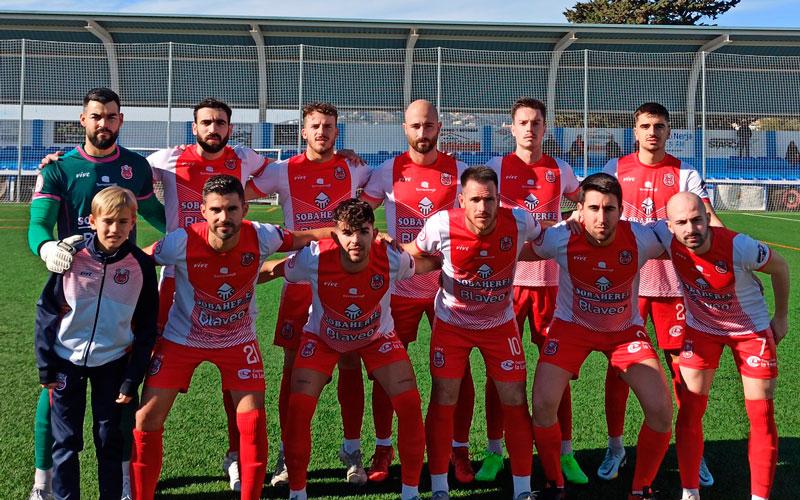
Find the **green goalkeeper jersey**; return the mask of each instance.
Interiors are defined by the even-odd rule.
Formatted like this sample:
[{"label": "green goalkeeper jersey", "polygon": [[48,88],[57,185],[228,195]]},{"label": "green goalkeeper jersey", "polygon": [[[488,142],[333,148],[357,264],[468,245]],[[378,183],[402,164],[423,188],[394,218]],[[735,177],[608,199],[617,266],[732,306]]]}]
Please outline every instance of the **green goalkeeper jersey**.
[{"label": "green goalkeeper jersey", "polygon": [[38,175],[31,206],[31,217],[29,231],[29,246],[36,255],[42,243],[52,239],[53,226],[57,224],[57,234],[60,239],[76,234],[90,235],[89,217],[93,196],[106,187],[115,185],[129,189],[136,195],[139,205],[139,213],[158,230],[164,232],[165,222],[163,206],[154,195],[151,168],[145,158],[118,145],[112,154],[104,157],[92,157],[79,145],[56,162],[43,168]]}]

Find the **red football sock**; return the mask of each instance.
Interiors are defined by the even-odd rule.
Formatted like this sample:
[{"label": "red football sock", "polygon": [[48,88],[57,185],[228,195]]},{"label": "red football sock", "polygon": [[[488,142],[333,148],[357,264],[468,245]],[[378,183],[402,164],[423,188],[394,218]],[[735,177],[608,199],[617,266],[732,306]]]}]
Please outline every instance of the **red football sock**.
[{"label": "red football sock", "polygon": [[429,468],[430,474],[447,474],[451,452],[451,448],[454,413],[457,405],[441,405],[432,401],[429,405],[425,423],[425,432],[427,447]]},{"label": "red football sock", "polygon": [[651,429],[645,422],[640,429],[637,446],[636,461],[632,487],[632,491],[640,491],[646,486],[651,486],[659,469],[668,448],[671,435],[670,431],[660,433]]},{"label": "red football sock", "polygon": [[374,382],[372,389],[372,397],[373,419],[376,438],[381,439],[392,438],[392,421],[393,413],[391,400],[379,383]]},{"label": "red football sock", "polygon": [[226,414],[229,443],[228,452],[238,452],[240,448],[239,449],[240,436],[237,425],[237,417],[235,408],[230,391],[223,389],[222,394],[223,402]]},{"label": "red football sock", "polygon": [[750,434],[748,448],[748,454],[751,477],[751,495],[756,495],[765,498],[769,498],[774,479],[777,459],[778,445],[778,434],[774,416],[774,400],[746,400],[745,405],[750,423]]},{"label": "red football sock", "polygon": [[453,439],[458,442],[465,443],[469,442],[470,432],[474,408],[475,394],[472,376],[470,368],[468,363],[463,379],[461,383],[454,419],[454,432]]},{"label": "red football sock", "polygon": [[345,369],[339,368],[339,375],[337,391],[343,425],[345,439],[360,439],[363,421],[364,407],[364,387],[362,374],[360,366],[358,368],[350,369]]},{"label": "red football sock", "polygon": [[292,418],[288,419],[286,434],[287,438],[284,444],[285,459],[289,475],[290,490],[300,490],[306,487],[307,475],[311,451],[311,423],[317,404],[317,399],[309,395],[298,393],[291,393],[289,400],[289,405],[292,410]]},{"label": "red football sock", "polygon": [[676,426],[676,448],[682,487],[688,489],[699,489],[699,470],[704,448],[704,440],[702,419],[707,407],[708,396],[694,393],[688,390],[684,390],[681,397],[682,401],[678,414]]},{"label": "red football sock", "polygon": [[268,447],[266,428],[266,414],[264,409],[256,409],[235,414],[240,436],[240,453],[239,462],[241,478],[241,500],[258,500],[261,496],[266,471]]},{"label": "red football sock", "polygon": [[572,439],[572,415],[571,392],[570,385],[567,384],[559,406],[557,415],[560,428],[562,441],[568,441]]},{"label": "red football sock", "polygon": [[486,386],[485,405],[487,432],[487,439],[492,440],[499,440],[503,438],[503,430],[504,426],[502,406],[497,391],[494,381],[487,377]]},{"label": "red football sock", "polygon": [[629,387],[613,368],[609,363],[606,375],[605,394],[605,407],[608,435],[612,437],[622,436],[624,432],[625,415],[629,391]]},{"label": "red football sock", "polygon": [[280,385],[278,406],[279,418],[279,422],[281,434],[281,442],[286,443],[287,417],[291,388],[292,368],[284,368],[282,372],[281,384]]},{"label": "red football sock", "polygon": [[556,423],[548,427],[542,427],[533,425],[533,433],[536,446],[545,474],[546,479],[554,484],[558,487],[564,487],[564,482],[560,460],[561,438],[560,424]]},{"label": "red football sock", "polygon": [[402,484],[409,486],[418,486],[424,459],[425,445],[425,434],[422,419],[420,395],[417,389],[412,389],[397,395],[391,398],[391,404],[398,416],[398,441],[397,445],[401,463]]},{"label": "red football sock", "polygon": [[150,500],[154,498],[157,483],[161,473],[163,454],[163,430],[146,432],[133,429],[133,443],[130,469],[132,493],[134,498],[144,500]]},{"label": "red football sock", "polygon": [[[533,445],[533,434],[531,418],[527,404],[511,406],[507,405],[502,405],[505,427],[505,440],[511,466],[513,476],[531,476]],[[560,451],[560,439],[559,441],[559,453]]]}]

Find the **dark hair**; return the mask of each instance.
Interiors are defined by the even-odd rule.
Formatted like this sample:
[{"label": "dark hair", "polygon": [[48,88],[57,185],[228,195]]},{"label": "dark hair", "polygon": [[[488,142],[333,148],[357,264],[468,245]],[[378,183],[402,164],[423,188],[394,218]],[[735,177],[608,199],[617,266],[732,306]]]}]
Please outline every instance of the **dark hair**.
[{"label": "dark hair", "polygon": [[659,103],[653,102],[646,102],[637,108],[633,115],[635,124],[639,116],[643,114],[649,114],[664,117],[668,123],[670,119],[668,110],[664,106]]},{"label": "dark hair", "polygon": [[215,175],[209,178],[205,183],[202,190],[202,195],[204,200],[210,194],[214,193],[222,196],[234,193],[238,194],[242,201],[245,201],[244,189],[239,179],[229,175],[223,174],[221,175]]},{"label": "dark hair", "polygon": [[511,112],[511,116],[513,120],[516,113],[519,109],[524,108],[529,108],[539,110],[543,116],[547,116],[546,105],[542,101],[528,97],[521,97],[512,105]]},{"label": "dark hair", "polygon": [[228,122],[230,122],[232,111],[230,107],[225,103],[221,101],[211,97],[207,97],[202,100],[197,104],[193,107],[193,113],[194,121],[197,122],[197,113],[199,109],[208,108],[222,110],[226,113]]},{"label": "dark hair", "polygon": [[316,112],[329,116],[333,116],[337,122],[338,120],[338,112],[337,108],[333,105],[329,103],[321,102],[312,102],[303,106],[302,110],[302,114],[303,120],[311,113]]},{"label": "dark hair", "polygon": [[483,165],[479,165],[470,167],[463,171],[460,180],[462,188],[463,189],[468,181],[472,180],[483,184],[491,182],[495,184],[496,189],[498,185],[498,178],[496,172],[492,169]]},{"label": "dark hair", "polygon": [[622,199],[622,191],[620,183],[615,177],[605,173],[600,172],[587,176],[580,184],[579,203],[584,203],[586,192],[595,191],[605,194],[610,194],[616,196],[619,208],[621,209]]},{"label": "dark hair", "polygon": [[119,110],[121,107],[120,98],[116,92],[108,88],[98,87],[99,88],[94,88],[88,91],[84,98],[83,103],[84,106],[88,105],[90,101],[96,101],[105,104],[112,102],[116,103]]},{"label": "dark hair", "polygon": [[367,202],[355,198],[351,198],[340,203],[334,210],[332,216],[333,221],[342,223],[351,228],[360,228],[366,223],[374,225],[375,220],[374,213],[371,207]]}]

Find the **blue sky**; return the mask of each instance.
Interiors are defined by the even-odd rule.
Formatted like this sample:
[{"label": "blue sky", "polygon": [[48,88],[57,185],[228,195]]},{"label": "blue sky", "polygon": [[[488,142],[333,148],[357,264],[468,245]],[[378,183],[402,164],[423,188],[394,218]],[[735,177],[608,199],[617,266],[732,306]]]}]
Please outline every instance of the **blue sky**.
[{"label": "blue sky", "polygon": [[[59,12],[95,12],[120,13],[152,13],[263,16],[384,19],[496,22],[564,23],[563,11],[574,4],[577,0],[507,0],[503,1],[479,0],[366,0],[297,0],[289,2],[266,2],[262,0],[238,0],[234,2],[210,2],[206,0],[109,0],[99,3],[95,0],[0,0],[0,10],[13,10]],[[800,27],[800,0],[743,0],[738,6],[714,22],[721,26],[754,27]]]}]

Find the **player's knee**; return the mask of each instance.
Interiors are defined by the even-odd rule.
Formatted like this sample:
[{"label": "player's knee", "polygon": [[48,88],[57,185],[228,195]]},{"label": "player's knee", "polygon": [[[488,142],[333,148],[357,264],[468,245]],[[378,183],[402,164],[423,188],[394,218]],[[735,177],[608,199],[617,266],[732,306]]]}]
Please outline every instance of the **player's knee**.
[{"label": "player's knee", "polygon": [[449,379],[434,378],[432,384],[431,399],[438,404],[447,406],[457,404],[460,386],[460,381],[456,381]]},{"label": "player's knee", "polygon": [[136,418],[136,429],[140,431],[149,432],[154,432],[162,429],[166,416],[161,414],[153,405],[145,405],[136,412],[135,420]]},{"label": "player's knee", "polygon": [[671,401],[667,398],[645,407],[645,418],[649,427],[658,432],[666,432],[670,430],[672,425],[672,417],[673,417]]}]

